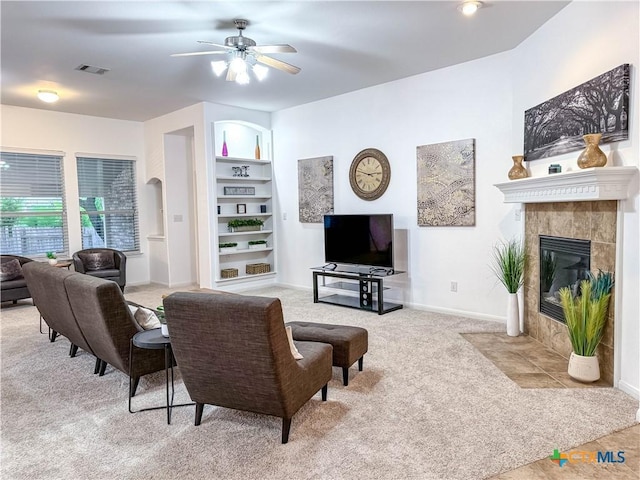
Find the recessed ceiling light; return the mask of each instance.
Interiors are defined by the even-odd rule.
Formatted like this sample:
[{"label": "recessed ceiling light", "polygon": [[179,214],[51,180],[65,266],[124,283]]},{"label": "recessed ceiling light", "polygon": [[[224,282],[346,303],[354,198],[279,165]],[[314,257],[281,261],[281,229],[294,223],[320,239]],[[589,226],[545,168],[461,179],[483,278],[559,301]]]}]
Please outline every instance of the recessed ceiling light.
[{"label": "recessed ceiling light", "polygon": [[482,7],[482,2],[473,0],[469,0],[464,2],[458,6],[458,10],[464,14],[464,15],[469,16],[473,15],[478,9]]},{"label": "recessed ceiling light", "polygon": [[44,102],[49,103],[53,103],[59,100],[59,96],[56,91],[48,90],[39,90],[37,94],[38,99],[39,99]]}]

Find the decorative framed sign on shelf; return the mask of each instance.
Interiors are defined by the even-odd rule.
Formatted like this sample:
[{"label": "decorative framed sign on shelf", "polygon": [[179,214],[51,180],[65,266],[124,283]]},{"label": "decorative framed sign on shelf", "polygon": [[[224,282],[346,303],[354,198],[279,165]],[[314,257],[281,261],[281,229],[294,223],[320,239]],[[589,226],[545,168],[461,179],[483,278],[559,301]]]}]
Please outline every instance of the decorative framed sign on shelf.
[{"label": "decorative framed sign on shelf", "polygon": [[255,195],[255,187],[229,187],[225,186],[224,189],[224,195]]},{"label": "decorative framed sign on shelf", "polygon": [[245,214],[246,212],[246,204],[237,204],[237,214]]}]

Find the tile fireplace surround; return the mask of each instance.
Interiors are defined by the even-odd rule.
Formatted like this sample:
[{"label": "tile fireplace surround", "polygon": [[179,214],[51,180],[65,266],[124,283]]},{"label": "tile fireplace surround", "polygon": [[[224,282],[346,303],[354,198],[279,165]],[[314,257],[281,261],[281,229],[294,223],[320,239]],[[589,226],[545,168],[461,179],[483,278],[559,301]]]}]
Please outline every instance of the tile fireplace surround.
[{"label": "tile fireplace surround", "polygon": [[[636,167],[602,167],[575,171],[541,177],[527,178],[495,185],[505,194],[505,203],[524,203],[525,235],[525,247],[529,256],[529,262],[525,272],[524,297],[524,329],[526,333],[563,357],[568,358],[572,350],[565,324],[539,312],[539,235],[591,240],[591,270],[616,271],[616,257],[618,222],[618,200],[629,198],[631,180],[638,171]],[[615,292],[614,288],[603,338],[598,350],[602,380],[612,386],[614,378],[614,358]]]},{"label": "tile fireplace surround", "polygon": [[[525,274],[524,297],[524,332],[567,359],[572,351],[566,325],[539,312],[539,235],[591,240],[591,271],[615,271],[617,218],[617,202],[614,200],[589,202],[535,203],[525,205],[525,246],[529,256],[529,263]],[[597,351],[600,360],[601,378],[609,384],[613,386],[613,361],[615,302],[612,297],[603,339]]]}]

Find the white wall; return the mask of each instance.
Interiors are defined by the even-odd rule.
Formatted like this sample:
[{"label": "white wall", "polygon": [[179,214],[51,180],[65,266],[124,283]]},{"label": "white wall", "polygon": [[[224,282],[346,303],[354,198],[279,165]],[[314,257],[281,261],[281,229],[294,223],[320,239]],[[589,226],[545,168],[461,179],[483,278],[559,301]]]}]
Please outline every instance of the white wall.
[{"label": "white wall", "polygon": [[[139,192],[144,185],[144,150],[143,125],[139,122],[126,121],[3,105],[0,105],[1,127],[0,145],[4,147],[50,150],[58,150],[65,153],[63,162],[68,224],[70,240],[69,254],[82,249],[81,238],[80,209],[78,199],[77,172],[75,154],[79,152],[96,154],[133,156],[138,159],[136,173]],[[128,255],[127,268],[127,284],[131,285],[149,283],[149,275],[146,236],[148,231],[146,198],[142,195],[138,195],[141,255]]]},{"label": "white wall", "polygon": [[[278,112],[273,115],[275,176],[278,188],[279,209],[282,213],[278,221],[279,283],[310,287],[312,278],[308,268],[324,264],[322,224],[300,224],[298,218],[297,159],[330,155],[334,156],[334,177],[335,213],[394,213],[395,229],[405,230],[408,241],[408,272],[401,291],[390,291],[389,295],[399,295],[404,302],[439,311],[465,312],[476,317],[501,318],[505,316],[507,296],[503,288],[497,285],[488,266],[492,245],[501,238],[509,238],[520,233],[521,224],[514,222],[514,208],[502,202],[501,194],[492,184],[504,181],[512,164],[511,155],[519,152],[511,150],[512,109],[509,52]],[[417,227],[416,146],[456,140],[476,138],[476,227]],[[380,199],[370,202],[358,199],[349,186],[348,173],[352,160],[359,151],[370,146],[386,153],[391,165],[391,182],[386,192]],[[450,292],[450,281],[458,281],[458,293]]]},{"label": "white wall", "polygon": [[[523,153],[523,111],[625,62],[632,65],[630,140],[602,147],[614,165],[639,165],[638,97],[639,93],[638,2],[573,2],[513,51],[274,113],[273,118],[275,175],[278,185],[280,253],[279,282],[308,288],[311,284],[310,267],[323,264],[322,226],[298,223],[297,159],[334,155],[335,213],[388,212],[395,214],[396,227],[408,231],[409,276],[405,286],[404,301],[438,311],[462,311],[477,317],[504,317],[505,292],[495,284],[487,266],[490,249],[494,241],[522,233],[522,227],[515,215],[520,206],[507,207],[493,183],[506,181],[512,155]],[[476,226],[467,228],[416,227],[416,145],[476,137]],[[623,253],[616,272],[621,286],[616,291],[621,319],[616,337],[619,387],[637,397],[639,385],[639,277],[638,236],[640,219],[637,195],[621,204]],[[392,181],[385,195],[375,202],[360,201],[351,191],[348,180],[349,165],[357,152],[366,147],[380,148],[391,161]],[[579,152],[552,158],[554,163],[562,163],[564,170],[575,164]],[[535,175],[544,175],[550,161],[540,160],[529,166]],[[450,281],[458,281],[458,293],[449,292]]]},{"label": "white wall", "polygon": [[[640,142],[639,109],[640,82],[639,75],[640,56],[638,39],[640,35],[639,22],[640,14],[638,2],[572,2],[513,51],[513,129],[512,144],[514,150],[523,150],[523,111],[532,107],[624,63],[631,64],[629,140],[601,146],[611,164],[640,166],[639,146]],[[639,368],[640,334],[639,324],[640,313],[638,293],[639,289],[640,262],[638,254],[638,244],[640,216],[636,181],[636,191],[632,199],[621,202],[619,218],[623,223],[621,256],[617,265],[616,310],[618,330],[616,334],[616,355],[620,363],[618,387],[638,397],[639,393],[640,372]],[[576,162],[579,152],[573,152],[560,156],[528,162],[534,176],[546,175],[549,163],[561,163],[564,170],[577,169]]]}]

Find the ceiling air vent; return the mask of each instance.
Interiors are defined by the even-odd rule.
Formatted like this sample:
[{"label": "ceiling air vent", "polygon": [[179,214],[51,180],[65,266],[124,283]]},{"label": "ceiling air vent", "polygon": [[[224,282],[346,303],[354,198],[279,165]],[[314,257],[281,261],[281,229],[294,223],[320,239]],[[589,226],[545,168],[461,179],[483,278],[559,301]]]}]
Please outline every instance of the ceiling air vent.
[{"label": "ceiling air vent", "polygon": [[82,64],[75,68],[75,70],[76,70],[85,72],[98,75],[102,75],[110,70],[111,69],[100,67],[83,64]]}]

